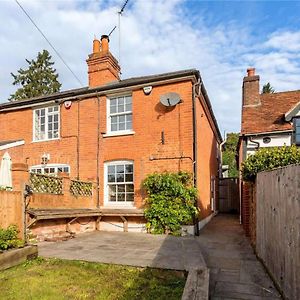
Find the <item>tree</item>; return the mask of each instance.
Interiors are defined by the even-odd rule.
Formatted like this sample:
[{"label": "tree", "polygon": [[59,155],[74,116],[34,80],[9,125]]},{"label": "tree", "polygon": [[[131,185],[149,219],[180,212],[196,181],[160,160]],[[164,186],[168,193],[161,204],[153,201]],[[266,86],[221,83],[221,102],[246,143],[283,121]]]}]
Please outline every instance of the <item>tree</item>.
[{"label": "tree", "polygon": [[229,177],[238,177],[238,171],[236,161],[236,150],[238,142],[239,137],[239,133],[228,133],[226,138],[226,142],[224,146],[225,149],[222,154],[222,164],[224,165],[228,165],[229,167]]},{"label": "tree", "polygon": [[11,73],[14,80],[12,85],[21,85],[21,87],[17,89],[15,93],[10,95],[9,101],[13,101],[31,98],[43,95],[51,94],[59,91],[61,87],[61,84],[58,80],[58,75],[55,68],[51,67],[55,64],[51,61],[51,57],[52,58],[47,50],[43,50],[43,53],[39,52],[37,56],[36,60],[31,60],[25,59],[28,64],[28,68],[24,69],[20,68],[16,74]]},{"label": "tree", "polygon": [[275,90],[271,85],[269,82],[268,83],[264,85],[262,89],[262,93],[266,94],[267,93],[274,93],[275,91]]}]

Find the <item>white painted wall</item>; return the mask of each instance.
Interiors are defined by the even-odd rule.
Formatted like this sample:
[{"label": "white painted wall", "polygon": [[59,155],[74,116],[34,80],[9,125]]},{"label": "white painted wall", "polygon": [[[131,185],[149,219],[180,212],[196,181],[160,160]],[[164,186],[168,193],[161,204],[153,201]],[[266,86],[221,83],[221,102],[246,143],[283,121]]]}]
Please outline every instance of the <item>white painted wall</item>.
[{"label": "white painted wall", "polygon": [[[259,143],[260,147],[260,148],[277,147],[281,147],[285,145],[287,146],[291,146],[292,142],[292,134],[290,131],[290,133],[274,135],[270,134],[262,135],[256,137],[252,137],[251,140]],[[250,137],[247,137],[247,156],[253,154],[257,148],[257,144],[254,143],[250,141]],[[268,143],[264,143],[263,140],[264,137],[268,137],[272,140]]]}]

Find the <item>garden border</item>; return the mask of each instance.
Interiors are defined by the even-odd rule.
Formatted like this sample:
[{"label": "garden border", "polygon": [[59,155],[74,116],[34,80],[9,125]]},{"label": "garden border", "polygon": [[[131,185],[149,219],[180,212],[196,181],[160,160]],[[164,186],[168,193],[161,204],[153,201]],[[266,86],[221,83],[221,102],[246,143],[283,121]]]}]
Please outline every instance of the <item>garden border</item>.
[{"label": "garden border", "polygon": [[8,250],[1,253],[0,254],[0,270],[4,270],[9,268],[20,264],[26,261],[27,260],[35,258],[38,256],[38,247],[35,245],[28,245],[23,248],[13,249]]}]

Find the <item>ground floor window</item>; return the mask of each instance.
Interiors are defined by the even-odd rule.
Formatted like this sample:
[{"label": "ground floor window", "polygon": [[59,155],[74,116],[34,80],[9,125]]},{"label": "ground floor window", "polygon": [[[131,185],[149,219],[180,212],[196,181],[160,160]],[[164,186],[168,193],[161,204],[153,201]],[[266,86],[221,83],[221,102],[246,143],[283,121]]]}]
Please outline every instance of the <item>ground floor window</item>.
[{"label": "ground floor window", "polygon": [[112,162],[105,163],[105,182],[106,202],[111,203],[128,204],[132,204],[134,200],[134,185],[133,180],[134,170],[134,166],[132,161],[116,161]]},{"label": "ground floor window", "polygon": [[43,174],[48,175],[56,175],[63,172],[66,173],[70,174],[70,166],[66,164],[49,164],[45,165],[39,165],[33,166],[30,168],[30,172],[35,173]]}]

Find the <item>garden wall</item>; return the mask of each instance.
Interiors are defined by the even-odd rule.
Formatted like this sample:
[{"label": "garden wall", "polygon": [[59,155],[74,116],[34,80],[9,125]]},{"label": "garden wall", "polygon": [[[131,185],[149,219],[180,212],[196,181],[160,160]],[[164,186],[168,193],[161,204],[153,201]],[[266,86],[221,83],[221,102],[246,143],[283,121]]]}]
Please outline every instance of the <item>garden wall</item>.
[{"label": "garden wall", "polygon": [[0,227],[2,228],[6,228],[10,225],[13,224],[17,225],[20,231],[19,236],[23,237],[24,232],[23,227],[24,229],[24,202],[22,193],[19,191],[0,191]]},{"label": "garden wall", "polygon": [[300,165],[293,165],[266,172],[262,172],[257,175],[256,190],[256,248],[257,254],[262,260],[274,279],[277,283],[287,299],[300,299],[300,200]]}]

